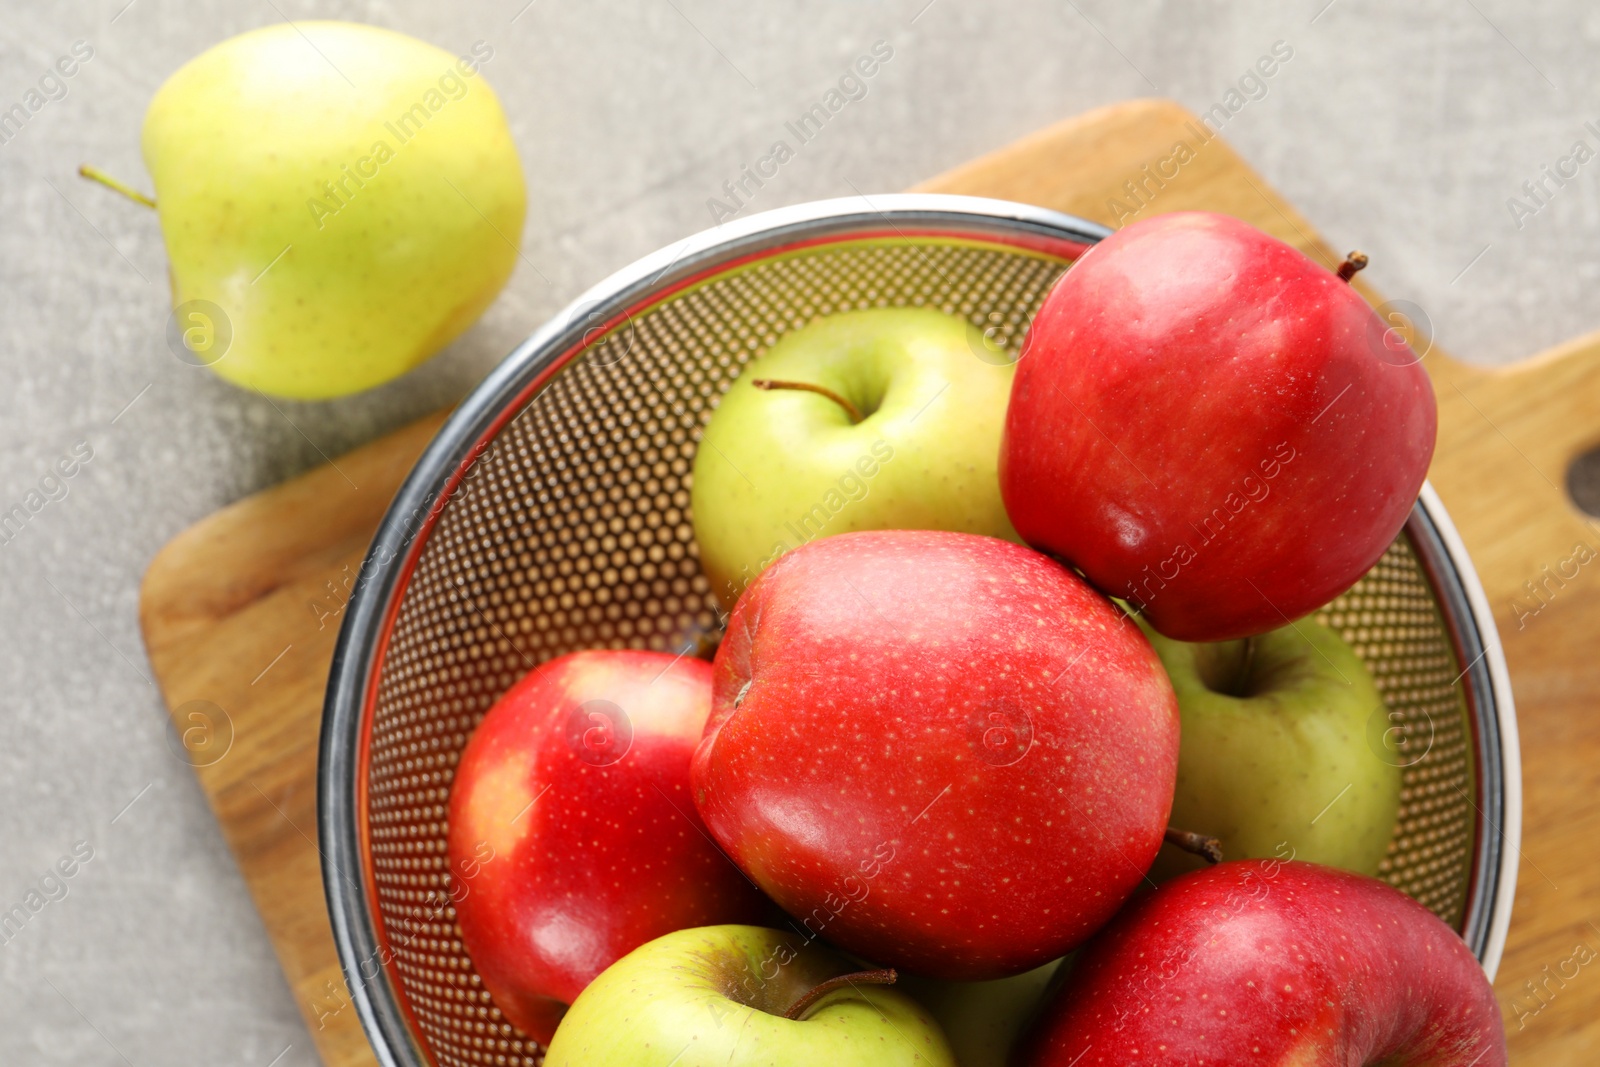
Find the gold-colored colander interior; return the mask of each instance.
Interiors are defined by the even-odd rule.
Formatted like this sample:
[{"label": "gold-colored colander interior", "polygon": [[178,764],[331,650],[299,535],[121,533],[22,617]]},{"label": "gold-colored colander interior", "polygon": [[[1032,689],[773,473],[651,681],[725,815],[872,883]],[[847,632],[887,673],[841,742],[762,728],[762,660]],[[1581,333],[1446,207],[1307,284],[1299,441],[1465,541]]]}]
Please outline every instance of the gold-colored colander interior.
[{"label": "gold-colored colander interior", "polygon": [[[678,653],[717,625],[715,602],[699,567],[690,518],[690,476],[696,443],[719,398],[748,362],[790,331],[833,312],[887,306],[932,307],[963,316],[986,332],[995,359],[1016,350],[1033,312],[1068,261],[1055,255],[984,241],[899,237],[841,240],[775,254],[702,279],[619,321],[562,369],[498,434],[442,510],[405,587],[379,669],[366,779],[368,860],[390,972],[427,1052],[438,1065],[537,1064],[540,1049],[506,1022],[474,972],[455,923],[446,850],[446,812],[454,765],[472,730],[496,698],[536,663],[585,648],[646,648]],[[1461,921],[1474,859],[1474,750],[1456,653],[1435,595],[1408,537],[1402,536],[1366,578],[1321,614],[1368,663],[1388,704],[1398,747],[1406,766],[1399,824],[1382,875],[1454,924]]]}]

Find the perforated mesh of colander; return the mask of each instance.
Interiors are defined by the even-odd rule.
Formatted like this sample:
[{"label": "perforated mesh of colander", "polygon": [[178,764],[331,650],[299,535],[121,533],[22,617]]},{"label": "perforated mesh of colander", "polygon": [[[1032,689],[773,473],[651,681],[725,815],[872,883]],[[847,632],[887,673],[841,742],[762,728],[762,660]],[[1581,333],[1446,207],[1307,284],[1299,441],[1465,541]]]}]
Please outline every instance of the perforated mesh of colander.
[{"label": "perforated mesh of colander", "polygon": [[[987,331],[996,354],[1014,348],[1065,259],[1016,247],[933,237],[824,242],[714,274],[617,323],[568,364],[500,431],[438,516],[403,591],[379,668],[365,777],[367,856],[382,955],[427,1054],[439,1065],[538,1064],[539,1049],[506,1022],[483,988],[458,936],[447,861],[445,813],[454,765],[473,727],[503,691],[536,663],[581,648],[647,648],[683,653],[717,625],[715,602],[698,565],[689,512],[689,478],[696,441],[718,398],[745,364],[787,332],[832,312],[878,306],[930,306],[961,315]],[[1400,822],[1382,875],[1454,924],[1461,920],[1474,862],[1474,752],[1455,649],[1424,571],[1403,536],[1368,577],[1321,614],[1368,662],[1393,720],[1374,724],[1375,739],[1392,727],[1402,740],[1394,759],[1406,765]]]},{"label": "perforated mesh of colander", "polygon": [[1407,538],[1398,539],[1359,584],[1319,613],[1319,619],[1344,637],[1368,667],[1387,707],[1387,717],[1369,725],[1368,742],[1374,752],[1402,767],[1402,794],[1395,833],[1379,876],[1422,902],[1447,922],[1461,922],[1472,870],[1476,823],[1474,757],[1456,653],[1432,592]]}]

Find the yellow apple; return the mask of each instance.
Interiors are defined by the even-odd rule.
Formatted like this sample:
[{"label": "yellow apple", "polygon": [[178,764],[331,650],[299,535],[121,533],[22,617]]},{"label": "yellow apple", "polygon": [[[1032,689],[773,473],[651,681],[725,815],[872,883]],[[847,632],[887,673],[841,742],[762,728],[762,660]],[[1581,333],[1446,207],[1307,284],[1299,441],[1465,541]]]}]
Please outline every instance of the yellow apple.
[{"label": "yellow apple", "polygon": [[502,108],[481,72],[494,50],[481,42],[460,57],[390,30],[335,21],[272,25],[222,42],[178,69],[158,91],[146,115],[142,140],[171,266],[175,335],[199,362],[238,385],[285,397],[322,398],[352,393],[397,377],[430,357],[474,322],[505,284],[516,261],[527,199],[522,171]]},{"label": "yellow apple", "polygon": [[748,365],[722,398],[706,426],[693,468],[692,516],[703,569],[723,606],[731,607],[751,581],[781,555],[816,538],[851,531],[890,529],[946,530],[1017,539],[1000,499],[997,462],[1014,365],[996,356],[977,329],[961,317],[929,308],[874,308],[825,316],[784,337]]},{"label": "yellow apple", "polygon": [[[1393,835],[1402,792],[1401,760],[1369,739],[1374,717],[1388,725],[1385,702],[1364,662],[1336,632],[1310,618],[1243,641],[1188,643],[1165,637],[1138,619],[1174,685],[1181,719],[1181,743],[1171,825],[1218,838],[1225,859],[1293,857],[1369,875],[1377,874]],[[1163,848],[1150,875],[1158,882],[1203,865],[1199,859],[1168,846]]]}]

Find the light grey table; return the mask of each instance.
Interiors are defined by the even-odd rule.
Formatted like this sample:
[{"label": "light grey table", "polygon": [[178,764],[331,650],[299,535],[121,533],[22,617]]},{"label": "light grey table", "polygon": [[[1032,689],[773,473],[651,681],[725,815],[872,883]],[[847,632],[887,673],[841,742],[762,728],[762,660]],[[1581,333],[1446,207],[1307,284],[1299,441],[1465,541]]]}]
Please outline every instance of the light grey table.
[{"label": "light grey table", "polygon": [[[0,1063],[303,1065],[316,1059],[240,878],[187,766],[175,759],[135,622],[138,582],[148,559],[171,535],[215,509],[459,397],[529,330],[588,285],[638,256],[713,222],[707,202],[878,39],[895,53],[858,99],[780,170],[748,211],[840,194],[896,190],[1082,109],[1133,96],[1168,95],[1201,112],[1223,99],[1257,58],[1283,40],[1294,56],[1227,124],[1224,135],[1339,246],[1369,251],[1373,284],[1426,310],[1441,345],[1469,361],[1503,364],[1600,325],[1600,158],[1536,205],[1523,189],[1581,141],[1600,153],[1600,8],[1583,0],[1517,5],[1508,0],[1436,0],[1397,7],[1377,0],[1176,3],[865,0],[752,5],[720,0],[367,2],[103,0],[44,4],[0,3],[0,111],[18,101],[79,40],[94,54],[0,151],[0,512],[22,499],[77,442],[89,441],[94,457],[0,554],[0,913],[38,892],[45,903],[0,948]],[[426,367],[387,387],[338,403],[271,406],[173,358],[163,341],[168,295],[156,218],[73,175],[85,160],[146,185],[137,143],[144,106],[163,79],[192,55],[229,35],[286,18],[339,17],[391,26],[458,52],[483,38],[497,49],[485,72],[507,106],[531,189],[524,264],[480,324]],[[46,877],[77,848],[70,879]]]}]

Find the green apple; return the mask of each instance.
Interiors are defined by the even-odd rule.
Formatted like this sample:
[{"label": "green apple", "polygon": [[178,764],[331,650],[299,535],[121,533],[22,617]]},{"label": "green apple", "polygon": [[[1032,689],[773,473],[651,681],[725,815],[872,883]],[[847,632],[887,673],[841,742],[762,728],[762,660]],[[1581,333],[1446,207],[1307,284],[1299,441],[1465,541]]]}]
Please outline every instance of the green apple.
[{"label": "green apple", "polygon": [[750,581],[780,555],[817,537],[849,531],[893,528],[950,530],[1017,539],[1000,499],[996,460],[1014,366],[993,357],[981,332],[963,319],[936,310],[883,308],[825,316],[788,335],[743,370],[710,418],[695,458],[691,509],[702,565],[716,595],[730,607]]},{"label": "green apple", "polygon": [[[1386,707],[1364,663],[1336,633],[1308,618],[1250,639],[1215,643],[1186,643],[1164,637],[1139,620],[1169,674],[1178,698],[1181,723],[1180,755],[1171,826],[1219,838],[1225,859],[1293,857],[1374,875],[1387,850],[1396,821],[1401,785],[1400,767],[1369,744],[1369,722]],[[1204,865],[1201,860],[1166,845],[1151,872],[1157,880]]]},{"label": "green apple", "polygon": [[1046,990],[1064,961],[1056,960],[1036,969],[1002,979],[983,981],[946,981],[907,975],[896,986],[926,1007],[945,1034],[959,1067],[1009,1067],[1011,1050],[1044,999]]},{"label": "green apple", "polygon": [[362,390],[398,376],[428,358],[473,323],[504,285],[516,261],[526,202],[523,175],[502,108],[479,69],[494,51],[481,43],[461,58],[397,32],[347,23],[309,21],[254,30],[222,42],[178,69],[156,93],[145,118],[142,140],[168,252],[177,331],[196,359],[237,385],[290,398],[325,398]]},{"label": "green apple", "polygon": [[863,971],[840,956],[790,933],[750,926],[728,925],[680,930],[645,944],[607,968],[578,996],[559,1025],[545,1059],[546,1067],[862,1067],[954,1067],[955,1061],[940,1028],[923,1008],[905,994],[875,983],[893,979],[893,972]]}]

